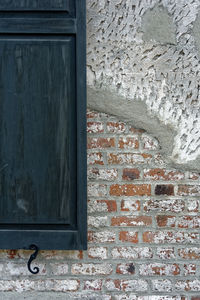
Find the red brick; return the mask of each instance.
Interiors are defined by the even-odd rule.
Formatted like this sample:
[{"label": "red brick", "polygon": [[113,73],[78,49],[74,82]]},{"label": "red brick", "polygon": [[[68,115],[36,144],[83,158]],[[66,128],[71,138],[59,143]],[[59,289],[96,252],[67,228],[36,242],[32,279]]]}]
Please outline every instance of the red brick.
[{"label": "red brick", "polygon": [[114,122],[107,122],[107,132],[110,133],[121,133],[125,132],[126,128],[126,127],[125,123],[121,122],[116,122],[112,121]]},{"label": "red brick", "polygon": [[116,269],[116,273],[122,275],[131,275],[135,274],[135,267],[133,263],[128,263],[124,264],[124,263],[122,264],[118,264]]},{"label": "red brick", "polygon": [[88,252],[88,257],[94,259],[107,259],[108,253],[108,249],[105,247],[89,247]]},{"label": "red brick", "polygon": [[153,156],[149,154],[131,153],[108,153],[108,163],[111,164],[127,165],[140,164],[148,163],[151,161],[152,157]]},{"label": "red brick", "polygon": [[183,275],[185,276],[192,275],[196,275],[196,271],[197,269],[195,264],[193,264],[189,263],[191,264],[184,264],[183,269]]},{"label": "red brick", "polygon": [[136,291],[137,292],[141,291],[145,291],[148,289],[148,285],[147,282],[141,279],[137,280],[122,280],[114,279],[116,280],[111,279],[107,279],[105,283],[105,288],[110,291]]},{"label": "red brick", "polygon": [[19,255],[19,251],[17,250],[7,250],[7,257],[10,259],[19,258],[20,256]]},{"label": "red brick", "polygon": [[191,199],[187,201],[187,208],[188,212],[198,212],[199,208],[199,200],[195,199]]},{"label": "red brick", "polygon": [[115,139],[113,138],[105,138],[101,137],[97,138],[93,138],[89,137],[88,140],[88,149],[93,149],[97,148],[104,149],[108,148],[115,147]]},{"label": "red brick", "polygon": [[139,233],[135,232],[121,231],[119,234],[119,240],[123,242],[138,243],[138,234]]},{"label": "red brick", "polygon": [[102,289],[102,281],[101,279],[97,279],[95,280],[88,280],[84,282],[84,290],[88,290],[99,291]]},{"label": "red brick", "polygon": [[191,300],[200,300],[200,294],[199,296],[195,296],[191,297]]},{"label": "red brick", "polygon": [[[152,288],[154,291],[161,292],[171,292],[173,288],[172,281],[168,279],[155,279],[153,280],[152,281]],[[182,296],[181,299],[179,296],[178,298],[174,296],[175,297],[171,296],[156,296],[156,300],[183,300]],[[155,297],[151,295],[149,300],[155,300]],[[185,300],[185,297],[184,299]]]},{"label": "red brick", "polygon": [[151,185],[145,184],[138,185],[134,184],[126,184],[122,185],[116,184],[115,185],[111,185],[110,190],[110,195],[117,196],[145,196],[143,195],[150,196],[151,194]]},{"label": "red brick", "polygon": [[20,258],[25,259],[29,259],[29,258],[32,253],[32,251],[26,250],[27,251],[21,250],[0,250],[0,259],[7,259],[11,260]]},{"label": "red brick", "polygon": [[[15,263],[13,260],[12,262],[8,262],[3,264],[0,264],[0,271],[2,275],[3,269],[7,276],[26,276],[26,277],[31,275],[31,274],[26,266],[18,261]],[[46,264],[42,263],[37,263],[37,265],[40,271],[40,275],[47,275]],[[66,268],[68,269],[68,267],[66,264]]]},{"label": "red brick", "polygon": [[149,150],[156,150],[160,148],[159,145],[158,141],[154,138],[149,136],[143,136],[141,139],[143,143],[143,148]]},{"label": "red brick", "polygon": [[121,216],[117,217],[113,217],[111,220],[111,225],[114,226],[147,226],[152,224],[152,217],[148,216],[135,216],[137,217],[131,216]]},{"label": "red brick", "polygon": [[104,165],[103,158],[103,154],[100,152],[94,152],[92,153],[88,153],[87,158],[88,156],[87,162],[89,165],[93,165],[95,164],[100,165]]},{"label": "red brick", "polygon": [[140,171],[138,169],[132,168],[126,168],[122,170],[124,171],[123,172],[122,179],[124,180],[131,181],[137,179],[141,178],[140,177]]},{"label": "red brick", "polygon": [[138,200],[122,200],[121,203],[121,211],[140,211],[140,201]]},{"label": "red brick", "polygon": [[194,247],[190,248],[183,248],[178,250],[178,255],[183,259],[194,260],[192,259],[199,260],[200,258],[200,248]]},{"label": "red brick", "polygon": [[170,184],[168,185],[156,185],[155,190],[155,195],[174,195],[174,186]]},{"label": "red brick", "polygon": [[183,196],[188,196],[186,195],[195,196],[199,196],[200,194],[200,186],[196,185],[179,185],[178,188],[178,195]]},{"label": "red brick", "polygon": [[88,228],[95,227],[93,228],[98,228],[107,227],[108,223],[108,217],[106,216],[88,216]]},{"label": "red brick", "polygon": [[184,179],[184,173],[183,173],[176,171],[171,171],[163,169],[162,169],[156,168],[158,169],[152,169],[148,170],[146,168],[144,171],[144,177],[145,179],[154,180],[164,180],[168,181],[172,180],[173,181],[180,180]]},{"label": "red brick", "polygon": [[143,241],[146,243],[157,243],[155,244],[164,243],[194,243],[198,242],[199,238],[199,234],[198,233],[188,232],[182,232],[174,231],[176,232],[164,231],[160,231],[154,232],[148,231],[143,233]]},{"label": "red brick", "polygon": [[72,264],[71,271],[72,274],[75,275],[110,275],[112,272],[112,265],[110,264],[105,263],[101,264],[97,263],[96,264],[92,263],[75,263],[77,264]]},{"label": "red brick", "polygon": [[[80,281],[75,279],[47,279],[43,280],[39,279],[34,280],[32,279],[16,279],[14,280],[0,280],[0,291],[10,291],[19,293],[32,291],[37,292],[37,291],[44,292],[74,292],[78,290],[80,285]],[[19,299],[21,298],[20,296]]]},{"label": "red brick", "polygon": [[138,149],[139,147],[139,143],[137,138],[133,137],[120,137],[118,143],[118,147],[121,149]]},{"label": "red brick", "polygon": [[87,119],[93,118],[91,119],[95,118],[98,118],[100,116],[98,112],[90,111],[92,110],[87,110]]},{"label": "red brick", "polygon": [[94,183],[90,183],[89,185],[88,183],[88,196],[91,197],[103,197],[107,195],[107,186],[103,184]]},{"label": "red brick", "polygon": [[200,178],[200,174],[199,173],[191,172],[190,171],[188,178],[192,180],[198,180]]},{"label": "red brick", "polygon": [[161,227],[175,227],[176,217],[174,216],[168,216],[160,215],[156,217],[157,223],[158,226]]},{"label": "red brick", "polygon": [[65,259],[72,260],[78,260],[83,259],[83,251],[67,250],[69,251],[47,250],[41,250],[40,253],[41,257],[46,259],[55,260],[67,260]]},{"label": "red brick", "polygon": [[171,199],[164,199],[160,200],[150,200],[144,203],[144,211],[157,211],[162,212],[160,211],[167,212],[172,212],[176,213],[181,212],[183,211],[185,206],[185,202],[183,200]]},{"label": "red brick", "polygon": [[103,133],[104,131],[104,127],[102,122],[87,122],[87,132],[90,133]]},{"label": "red brick", "polygon": [[52,274],[57,276],[58,275],[64,275],[68,274],[69,270],[68,272],[68,264],[64,263],[54,263],[56,262],[50,264],[51,268],[51,272]]},{"label": "red brick", "polygon": [[96,167],[92,168],[88,168],[88,179],[93,180],[99,180],[112,181],[116,179],[117,179],[118,175],[118,171],[115,169],[100,169]]},{"label": "red brick", "polygon": [[89,212],[107,212],[111,213],[112,212],[116,212],[117,210],[117,205],[115,200],[89,200],[88,204],[88,208]]},{"label": "red brick", "polygon": [[176,264],[169,264],[157,263],[153,263],[149,264],[147,263],[139,266],[139,274],[142,276],[150,276],[154,275],[165,276],[179,275],[180,273],[180,269],[178,265]]},{"label": "red brick", "polygon": [[131,259],[129,260],[136,259],[149,259],[153,257],[152,249],[151,249],[148,247],[134,247],[131,246],[127,247],[116,247],[112,249],[111,254],[114,259]]},{"label": "red brick", "polygon": [[89,231],[88,234],[88,242],[97,243],[106,243],[115,242],[115,233],[111,231],[105,231],[95,232]]},{"label": "red brick", "polygon": [[191,291],[195,292],[200,291],[200,280],[196,278],[193,280],[180,280],[176,282],[175,287],[177,290],[182,291]]},{"label": "red brick", "polygon": [[181,228],[200,228],[200,216],[182,216],[184,217],[180,217],[180,219],[178,221],[178,227]]},{"label": "red brick", "polygon": [[157,255],[161,260],[166,259],[175,259],[175,253],[174,248],[169,248],[169,247],[167,248],[157,248],[157,252],[156,253]]}]

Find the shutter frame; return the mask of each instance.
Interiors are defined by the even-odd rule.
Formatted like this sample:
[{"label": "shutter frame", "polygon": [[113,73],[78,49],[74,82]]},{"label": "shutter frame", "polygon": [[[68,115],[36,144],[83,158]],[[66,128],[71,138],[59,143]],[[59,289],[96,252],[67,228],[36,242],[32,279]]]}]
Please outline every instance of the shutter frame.
[{"label": "shutter frame", "polygon": [[[47,7],[45,12],[45,7],[33,10],[23,9],[2,8],[0,3],[0,11],[12,11],[12,17],[8,17],[0,18],[0,37],[3,33],[4,39],[15,39],[27,36],[31,38],[38,37],[42,38],[46,37],[50,40],[59,37],[64,39],[69,36],[73,36],[75,43],[75,88],[74,92],[75,102],[74,106],[75,110],[76,120],[74,120],[75,130],[74,132],[76,141],[76,153],[74,153],[76,162],[75,168],[76,178],[76,191],[73,192],[76,194],[76,203],[69,203],[72,209],[73,221],[71,225],[63,224],[45,224],[32,223],[30,224],[16,223],[14,224],[0,223],[0,249],[24,249],[28,248],[30,244],[36,244],[40,249],[47,250],[85,250],[87,247],[87,174],[86,147],[86,4],[84,0],[63,0],[65,10],[60,8],[54,11]],[[75,201],[71,197],[70,201]]]}]

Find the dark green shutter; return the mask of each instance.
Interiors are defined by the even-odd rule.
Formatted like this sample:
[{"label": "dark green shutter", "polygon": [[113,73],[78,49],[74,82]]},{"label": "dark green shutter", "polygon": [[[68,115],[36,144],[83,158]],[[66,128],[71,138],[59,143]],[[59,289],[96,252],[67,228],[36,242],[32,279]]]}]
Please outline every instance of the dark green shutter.
[{"label": "dark green shutter", "polygon": [[0,0],[0,249],[16,249],[25,248],[34,243],[41,249],[86,249],[86,137],[85,114],[86,106],[85,51],[85,0],[16,0],[10,1]]}]

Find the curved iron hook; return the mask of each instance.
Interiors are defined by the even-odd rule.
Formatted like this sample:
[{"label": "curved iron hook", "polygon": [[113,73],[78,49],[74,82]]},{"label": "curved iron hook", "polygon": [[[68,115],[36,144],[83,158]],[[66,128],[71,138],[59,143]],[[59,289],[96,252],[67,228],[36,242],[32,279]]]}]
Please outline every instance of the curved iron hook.
[{"label": "curved iron hook", "polygon": [[31,262],[35,259],[36,259],[39,249],[36,245],[33,244],[29,246],[29,250],[35,250],[35,251],[30,257],[27,264],[28,268],[29,271],[33,274],[37,274],[39,273],[39,269],[38,267],[34,267],[32,271],[31,266]]}]

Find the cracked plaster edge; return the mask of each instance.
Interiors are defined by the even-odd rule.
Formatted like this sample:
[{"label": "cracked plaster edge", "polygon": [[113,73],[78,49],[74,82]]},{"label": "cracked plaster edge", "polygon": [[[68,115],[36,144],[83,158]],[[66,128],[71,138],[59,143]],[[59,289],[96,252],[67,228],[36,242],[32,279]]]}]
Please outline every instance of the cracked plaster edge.
[{"label": "cracked plaster edge", "polygon": [[159,141],[161,147],[160,152],[169,167],[174,168],[185,171],[192,171],[196,172],[199,171],[200,165],[200,156],[196,159],[192,161],[187,162],[183,164],[179,164],[174,161],[172,157],[173,146],[175,141],[175,137],[177,134],[176,130],[172,127],[161,122],[156,115],[151,115],[148,111],[147,106],[145,102],[138,99],[133,101],[118,95],[116,92],[105,89],[98,89],[88,86],[87,89],[87,107],[90,109],[106,113],[112,115],[120,120],[128,123],[136,128],[143,129],[148,133],[154,137]]}]

